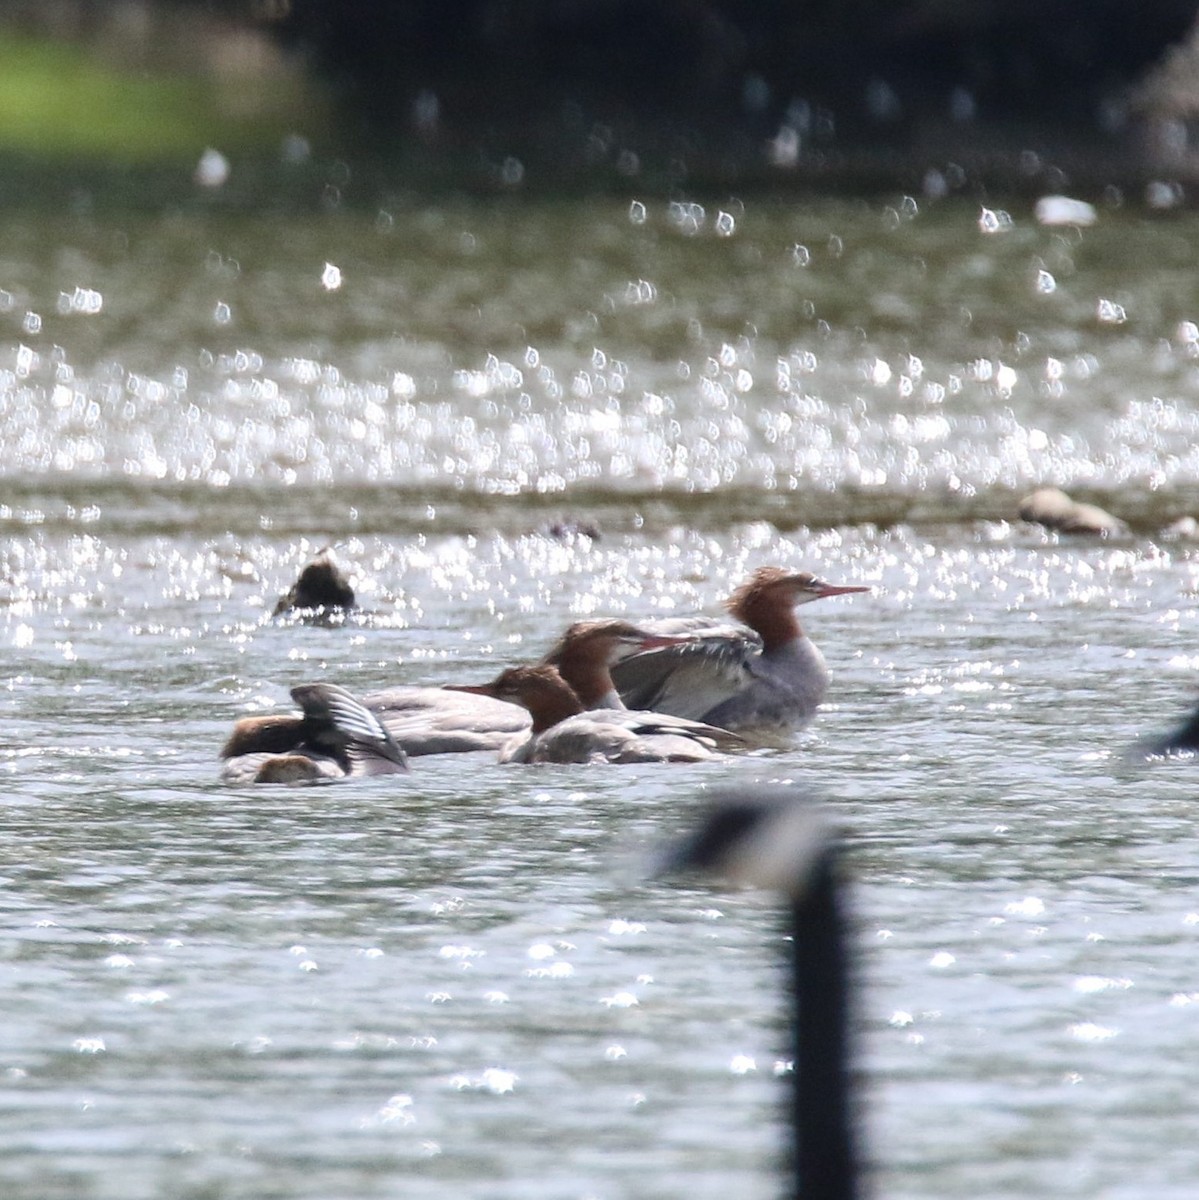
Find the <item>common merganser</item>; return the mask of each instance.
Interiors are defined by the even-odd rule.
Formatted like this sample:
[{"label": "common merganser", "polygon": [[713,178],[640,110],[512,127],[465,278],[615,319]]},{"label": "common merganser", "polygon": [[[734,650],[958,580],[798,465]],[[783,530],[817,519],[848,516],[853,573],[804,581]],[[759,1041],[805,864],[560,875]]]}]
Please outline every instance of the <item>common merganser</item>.
[{"label": "common merganser", "polygon": [[518,703],[528,709],[533,720],[529,734],[516,736],[500,753],[500,762],[537,763],[700,761],[718,757],[721,751],[741,748],[745,745],[738,735],[697,722],[662,714],[613,709],[587,709],[553,665],[510,667],[487,685],[461,687],[465,691]]},{"label": "common merganser", "polygon": [[518,734],[527,733],[531,723],[529,712],[519,705],[483,695],[464,693],[456,688],[410,685],[401,685],[364,695],[363,703],[372,711],[409,756],[499,750]]},{"label": "common merganser", "polygon": [[[400,685],[363,695],[361,701],[408,758],[432,754],[496,751],[503,747],[514,735],[528,730],[532,719],[523,707],[479,695],[466,695],[455,689],[415,685]],[[302,717],[292,713],[243,718],[237,725],[231,739],[252,749],[280,754],[302,748],[307,729]]]},{"label": "common merganser", "polygon": [[240,719],[219,754],[225,763],[221,778],[232,783],[293,783],[391,774],[408,771],[406,755],[375,716],[345,689],[335,684],[317,683],[291,688],[291,696],[301,708],[302,714],[274,714]]},{"label": "common merganser", "polygon": [[610,671],[614,665],[634,654],[686,642],[686,637],[664,632],[654,632],[621,619],[601,619],[575,622],[566,629],[543,659],[542,664],[555,666],[587,709],[625,709],[626,705],[617,690]]},{"label": "common merganser", "polygon": [[743,625],[732,625],[701,617],[641,621],[647,631],[689,635],[685,642],[629,656],[612,667],[612,676],[626,705],[692,718],[762,738],[785,737],[809,722],[824,697],[830,675],[822,654],[804,632],[795,613],[795,606],[821,598],[870,591],[868,586],[831,584],[808,572],[794,572],[778,567],[761,567],[727,601],[727,611]]},{"label": "common merganser", "polygon": [[789,902],[793,1068],[791,1076],[792,1161],[793,1183],[787,1194],[805,1200],[855,1200],[861,1193],[850,1067],[851,992],[844,901],[837,875],[838,846],[830,836],[819,808],[795,788],[762,787],[727,791],[714,796],[695,833],[670,851],[665,869],[693,868],[782,892]]}]

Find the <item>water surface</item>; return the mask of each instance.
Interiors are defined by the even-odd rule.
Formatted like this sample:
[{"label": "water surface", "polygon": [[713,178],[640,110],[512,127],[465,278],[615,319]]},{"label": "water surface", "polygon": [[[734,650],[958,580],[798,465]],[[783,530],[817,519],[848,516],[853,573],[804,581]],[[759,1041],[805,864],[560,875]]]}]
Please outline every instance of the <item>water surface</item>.
[{"label": "water surface", "polygon": [[[631,196],[617,201],[394,204],[375,212],[265,219],[229,213],[14,218],[0,255],[0,636],[6,649],[4,792],[0,1179],[10,1197],[677,1197],[777,1195],[780,934],[770,897],[646,876],[648,850],[686,826],[705,788],[738,780],[796,781],[827,797],[848,833],[863,984],[861,1065],[880,1197],[1190,1197],[1198,1174],[1189,1065],[1199,1047],[1194,792],[1190,763],[1128,766],[1123,748],[1180,717],[1194,699],[1197,556],[1167,525],[1199,507],[1196,491],[1196,218],[1108,206],[1081,232],[967,204],[740,201],[674,205]],[[500,768],[483,756],[418,760],[410,777],[325,788],[229,790],[217,783],[216,750],[237,716],[287,705],[292,684],[477,681],[544,650],[563,624],[584,615],[713,612],[752,568],[791,563],[873,591],[803,610],[835,674],[827,706],[793,747],[708,766]],[[332,541],[352,574],[363,608],[340,628],[272,622],[268,613],[311,553]],[[1018,497],[1047,482],[1108,505],[1132,530],[1109,540],[1068,539],[1017,520]]]}]

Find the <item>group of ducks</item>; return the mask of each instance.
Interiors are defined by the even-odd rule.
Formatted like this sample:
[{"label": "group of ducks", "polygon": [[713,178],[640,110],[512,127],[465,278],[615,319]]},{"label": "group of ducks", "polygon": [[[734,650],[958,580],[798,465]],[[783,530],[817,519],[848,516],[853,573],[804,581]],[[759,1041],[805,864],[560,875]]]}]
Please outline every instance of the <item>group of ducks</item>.
[{"label": "group of ducks", "polygon": [[[357,699],[336,684],[308,684],[291,690],[301,713],[242,718],[222,751],[226,778],[237,781],[289,782],[406,771],[408,755],[496,749],[504,762],[697,760],[791,733],[811,719],[825,692],[829,675],[822,656],[798,624],[796,606],[823,597],[867,591],[868,587],[831,585],[808,573],[763,566],[726,603],[732,624],[696,617],[633,624],[620,618],[571,624],[539,664],[507,668],[487,685],[392,688]],[[665,870],[697,870],[778,890],[787,908],[791,972],[791,1194],[810,1200],[857,1200],[862,1192],[850,1049],[853,1000],[837,841],[818,803],[793,787],[745,786],[714,793],[691,835],[676,844],[662,865]],[[322,607],[353,593],[321,590],[337,576],[318,558],[275,611]],[[1137,746],[1138,757],[1199,753],[1198,709],[1174,731]]]},{"label": "group of ducks", "polygon": [[[812,718],[825,693],[829,676],[822,654],[801,628],[795,608],[814,599],[869,591],[866,586],[830,584],[812,574],[775,566],[759,568],[726,602],[732,622],[699,616],[630,622],[619,618],[572,623],[538,664],[509,667],[486,685],[396,686],[358,698],[334,683],[312,683],[291,689],[300,712],[239,719],[221,752],[224,780],[236,783],[292,783],[406,772],[409,756],[493,750],[502,762],[535,763],[699,761],[789,736]],[[353,606],[353,592],[331,558],[324,554],[308,565],[275,613]]]},{"label": "group of ducks", "polygon": [[[822,654],[801,628],[795,608],[816,599],[871,590],[863,585],[833,585],[810,573],[770,565],[756,570],[726,602],[731,622],[700,616],[631,622],[623,619],[584,620],[570,625],[539,663],[508,668],[485,685],[395,686],[357,698],[341,686],[321,682],[295,687],[291,694],[301,711],[239,719],[221,752],[224,780],[234,783],[297,783],[406,772],[409,757],[491,750],[505,763],[700,761],[757,745],[782,743],[810,720],[824,697],[829,676]],[[306,566],[274,613],[342,614],[355,605],[354,591],[330,554],[325,551]],[[1180,728],[1133,748],[1138,758],[1199,751],[1198,709]]]}]

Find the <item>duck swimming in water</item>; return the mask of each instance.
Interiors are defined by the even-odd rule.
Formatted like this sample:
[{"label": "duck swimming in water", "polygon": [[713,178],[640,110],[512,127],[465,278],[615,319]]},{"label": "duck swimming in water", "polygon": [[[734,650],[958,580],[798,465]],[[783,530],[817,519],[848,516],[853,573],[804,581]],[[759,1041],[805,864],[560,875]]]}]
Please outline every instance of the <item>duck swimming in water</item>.
[{"label": "duck swimming in water", "polygon": [[582,701],[553,665],[510,667],[489,684],[461,689],[518,703],[529,710],[533,722],[528,733],[516,736],[500,753],[500,762],[545,763],[700,761],[719,757],[722,751],[745,748],[738,735],[697,722],[661,714],[606,708],[586,709]]},{"label": "duck swimming in water", "polygon": [[345,689],[333,684],[317,683],[291,688],[291,695],[301,709],[301,714],[274,714],[240,719],[219,754],[224,761],[222,779],[231,783],[301,783],[365,777],[408,772],[407,756],[376,717]]},{"label": "duck swimming in water", "polygon": [[677,618],[641,622],[647,631],[687,636],[680,643],[629,656],[612,666],[612,675],[619,694],[627,706],[683,716],[765,739],[787,737],[810,721],[824,697],[830,675],[822,654],[803,630],[795,613],[796,606],[822,598],[870,591],[867,586],[831,584],[810,573],[763,566],[732,594],[726,606],[739,625],[703,617]]},{"label": "duck swimming in water", "polygon": [[340,617],[356,607],[356,596],[347,576],[335,559],[331,547],[325,547],[304,567],[296,581],[285,595],[278,600],[272,614],[278,616],[302,613],[314,618],[328,620]]},{"label": "duck swimming in water", "polygon": [[[530,716],[525,708],[485,696],[467,695],[453,689],[415,685],[399,685],[363,695],[360,703],[382,727],[407,757],[435,754],[497,750],[530,726]],[[279,754],[302,748],[308,727],[297,713],[242,718],[229,741]]]}]

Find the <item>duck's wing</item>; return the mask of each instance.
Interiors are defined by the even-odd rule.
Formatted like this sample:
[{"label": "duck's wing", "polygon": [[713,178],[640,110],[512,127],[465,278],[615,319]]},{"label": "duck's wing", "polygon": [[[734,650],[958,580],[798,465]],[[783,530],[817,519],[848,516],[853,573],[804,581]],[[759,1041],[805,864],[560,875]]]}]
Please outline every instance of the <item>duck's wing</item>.
[{"label": "duck's wing", "polygon": [[486,696],[431,687],[399,686],[364,696],[364,702],[409,756],[501,749],[516,734],[527,732],[531,723],[529,712],[520,706]]},{"label": "duck's wing", "polygon": [[701,629],[689,631],[692,635],[689,641],[634,654],[614,665],[611,670],[614,683],[624,703],[631,709],[698,719],[745,688],[751,680],[752,663],[761,653],[761,641],[752,631],[740,626],[725,624],[709,625]]},{"label": "duck's wing", "polygon": [[739,734],[710,723],[654,711],[626,710],[615,715],[618,719],[640,736],[667,735],[686,738],[706,744],[720,751],[733,751],[746,749],[749,743]]},{"label": "duck's wing", "polygon": [[698,615],[678,617],[636,618],[636,627],[651,633],[669,636],[708,635],[716,636],[745,635],[751,638],[756,638],[756,634],[744,626],[718,618]]},{"label": "duck's wing", "polygon": [[405,753],[376,716],[344,688],[334,684],[318,683],[297,686],[291,690],[292,697],[301,708],[314,730],[312,737],[314,748],[343,754],[349,763],[348,775],[357,776],[385,774],[409,770]]}]

